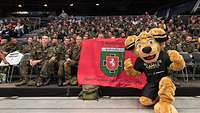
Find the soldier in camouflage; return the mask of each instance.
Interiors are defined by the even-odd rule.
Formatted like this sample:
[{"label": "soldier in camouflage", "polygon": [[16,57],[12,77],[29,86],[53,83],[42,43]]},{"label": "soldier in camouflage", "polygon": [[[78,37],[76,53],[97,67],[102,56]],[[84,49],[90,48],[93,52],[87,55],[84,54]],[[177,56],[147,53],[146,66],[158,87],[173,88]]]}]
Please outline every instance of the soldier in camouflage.
[{"label": "soldier in camouflage", "polygon": [[189,26],[187,26],[190,33],[194,36],[199,36],[200,32],[200,22],[199,21],[194,19],[195,20],[192,20],[190,24],[187,25]]},{"label": "soldier in camouflage", "polygon": [[[53,55],[51,51],[50,50],[50,38],[47,36],[42,36],[41,45],[43,45],[34,52],[36,53],[32,53],[33,56],[31,60],[30,61],[30,65],[33,67],[38,64],[42,65],[41,66],[40,74],[37,81],[36,86],[39,87],[43,85],[47,85],[48,84],[50,80],[49,75],[50,75],[48,65],[49,67],[49,60],[50,60],[52,55]],[[32,60],[33,59],[35,60]]]},{"label": "soldier in camouflage", "polygon": [[48,58],[50,58],[48,63],[47,66],[49,75],[58,75],[58,86],[62,86],[63,83],[62,82],[64,77],[64,73],[63,69],[64,71],[65,54],[65,50],[64,46],[60,43],[59,42],[58,38],[57,37],[53,37],[52,41],[51,46],[48,50]]},{"label": "soldier in camouflage", "polygon": [[165,48],[164,49],[165,51],[172,50],[177,50],[177,45],[181,42],[181,38],[176,34],[174,33],[176,32],[170,32],[168,36],[169,39],[168,40],[165,44]]},{"label": "soldier in camouflage", "polygon": [[[30,71],[31,70],[35,69],[36,68],[43,68],[40,71],[40,75],[41,77],[41,74],[47,75],[47,71],[45,67],[45,63],[47,58],[47,51],[49,47],[49,37],[47,36],[42,36],[42,43],[41,43],[37,41],[33,42],[31,47],[30,58],[27,58],[21,62],[20,67],[21,72],[20,70],[20,72],[22,77],[23,77],[22,81],[16,84],[17,85],[29,84],[34,85],[36,84],[37,85],[36,83],[41,81],[40,77],[39,77],[38,77],[37,81],[35,82],[31,81],[29,81],[28,74]],[[42,82],[43,84],[43,81]]]},{"label": "soldier in camouflage", "polygon": [[[64,67],[64,63],[68,60],[70,59],[72,52],[72,45],[70,37],[66,36],[64,37],[64,41],[65,55],[65,61],[63,64],[64,68],[65,67],[63,71],[65,73],[66,77],[66,83],[65,81],[64,85],[68,85],[70,82],[69,77],[70,79],[72,75],[71,72],[71,67],[69,65],[65,65]],[[67,66],[69,67],[66,67]]]},{"label": "soldier in camouflage", "polygon": [[6,55],[13,52],[18,50],[19,52],[21,49],[21,47],[19,46],[15,37],[12,37],[11,40],[2,47],[1,51]]},{"label": "soldier in camouflage", "polygon": [[70,58],[66,59],[66,61],[64,65],[66,70],[68,70],[71,75],[68,75],[68,77],[66,83],[69,79],[71,85],[76,85],[77,83],[77,77],[78,65],[80,54],[82,39],[82,37],[78,36],[76,38],[76,43],[74,47],[73,46]]},{"label": "soldier in camouflage", "polygon": [[[8,56],[8,54],[13,52],[16,51],[20,51],[21,49],[17,42],[16,38],[14,37],[12,37],[8,43],[5,43],[8,41],[4,40],[5,42],[3,42],[0,52],[0,60],[2,60],[5,64],[9,64],[9,61],[8,63],[6,59],[5,58],[7,54]],[[9,70],[8,69],[7,67],[3,67],[2,69],[1,67],[1,72],[5,73]]]},{"label": "soldier in camouflage", "polygon": [[4,61],[4,63],[8,64],[8,63],[5,58],[5,56],[9,54],[10,53],[14,52],[15,51],[20,51],[21,49],[21,48],[17,42],[16,38],[14,37],[12,37],[8,43],[2,45],[0,52],[0,57],[3,57],[0,59]]},{"label": "soldier in camouflage", "polygon": [[192,42],[192,37],[188,35],[184,35],[183,37],[183,41],[179,44],[178,45],[178,51],[182,52],[186,52],[191,53],[197,48],[195,46]]},{"label": "soldier in camouflage", "polygon": [[37,47],[37,46],[36,42],[33,42],[33,38],[32,37],[28,37],[27,40],[27,42],[24,46],[23,44],[23,49],[21,51],[24,55],[24,56],[21,61],[19,67],[20,69],[21,81],[15,84],[17,86],[26,85],[24,84],[31,85],[35,85],[35,82],[29,80],[32,78],[28,76],[32,68],[31,69],[30,62],[29,62],[31,58],[31,53],[33,46]]}]

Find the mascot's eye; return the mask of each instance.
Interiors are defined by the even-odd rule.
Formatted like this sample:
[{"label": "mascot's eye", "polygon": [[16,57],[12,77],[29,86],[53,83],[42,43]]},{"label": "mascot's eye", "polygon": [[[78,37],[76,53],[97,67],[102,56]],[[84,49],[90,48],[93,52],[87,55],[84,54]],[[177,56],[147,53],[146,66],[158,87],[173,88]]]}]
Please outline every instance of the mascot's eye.
[{"label": "mascot's eye", "polygon": [[153,44],[153,40],[149,40],[148,42],[149,44]]},{"label": "mascot's eye", "polygon": [[136,48],[141,48],[141,45],[140,44],[136,44]]}]

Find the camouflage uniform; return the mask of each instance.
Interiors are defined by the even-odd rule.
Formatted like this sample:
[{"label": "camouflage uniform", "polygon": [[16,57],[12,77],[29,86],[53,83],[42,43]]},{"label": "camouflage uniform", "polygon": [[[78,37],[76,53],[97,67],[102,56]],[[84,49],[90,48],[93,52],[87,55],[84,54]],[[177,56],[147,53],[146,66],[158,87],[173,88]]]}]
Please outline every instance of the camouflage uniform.
[{"label": "camouflage uniform", "polygon": [[[63,76],[64,78],[64,61],[65,63],[64,59],[64,55],[65,57],[64,52],[65,54],[64,50],[65,50],[63,45],[59,44],[58,45],[54,45],[50,47],[46,50],[46,55],[47,55],[41,70],[40,73],[40,77],[44,78],[48,78],[46,79],[50,80],[50,75],[56,75],[54,74],[58,75],[59,79],[59,86],[62,85],[62,81],[61,83]],[[41,80],[37,85],[37,86],[46,85],[48,82],[48,80],[46,84],[42,84]],[[55,57],[55,59],[53,60],[50,59],[53,57]],[[45,54],[45,51],[44,52]]]},{"label": "camouflage uniform", "polygon": [[[18,85],[22,85],[28,83],[28,85],[30,84],[27,82],[30,82],[31,85],[35,85],[37,83],[35,82],[29,81],[29,78],[28,75],[31,69],[32,70],[37,68],[41,68],[40,73],[40,77],[42,73],[42,75],[47,75],[47,69],[45,63],[47,62],[46,58],[47,60],[47,51],[49,47],[50,46],[48,46],[44,48],[41,43],[37,42],[34,42],[30,48],[31,48],[31,50],[30,55],[25,56],[21,62],[20,65],[20,73],[23,78],[23,80],[19,83],[15,84]],[[41,60],[41,62],[37,64],[37,65],[33,67],[30,65],[30,61],[31,59],[34,60]]]},{"label": "camouflage uniform", "polygon": [[18,50],[19,50],[20,52],[21,48],[18,44],[9,43],[5,44],[2,48],[2,51],[8,53],[8,54]]},{"label": "camouflage uniform", "polygon": [[21,80],[22,79],[21,81],[15,84],[16,85],[18,86],[26,84],[31,85],[35,85],[35,82],[34,81],[30,81],[31,76],[30,78],[29,75],[29,74],[33,68],[33,67],[30,66],[30,60],[31,60],[33,56],[32,56],[33,54],[31,53],[36,53],[37,49],[41,48],[41,44],[40,43],[35,41],[34,43],[33,41],[33,43],[29,45],[29,44],[24,45],[23,48],[22,52],[24,53],[24,56],[21,61],[19,66],[20,70],[20,75],[22,76]]},{"label": "camouflage uniform", "polygon": [[[64,46],[65,48],[65,60],[63,64],[64,68],[63,72],[65,73],[67,81],[68,80],[69,80],[71,77],[72,76],[71,71],[71,66],[69,65],[67,65],[67,61],[66,63],[67,59],[71,58],[72,50],[72,44],[68,44],[70,45]],[[68,84],[70,82],[68,81],[67,82],[64,84]]]},{"label": "camouflage uniform", "polygon": [[200,25],[196,24],[189,24],[188,27],[190,33],[194,36],[199,36],[200,32]]},{"label": "camouflage uniform", "polygon": [[[54,64],[52,62],[50,65],[49,61],[51,57],[49,57],[53,55],[51,51],[50,46],[46,46],[48,47],[42,47],[37,50],[34,56],[36,57],[34,58],[33,56],[33,59],[38,60],[43,60],[39,63],[41,64],[41,68],[39,77],[36,85],[39,87],[43,85],[48,84],[49,80],[50,80],[49,75],[53,73],[50,73],[53,71],[48,71],[51,69],[48,67]],[[46,80],[47,78],[47,82],[45,83],[43,83],[45,78]]]},{"label": "camouflage uniform", "polygon": [[5,45],[0,45],[0,50],[2,50],[4,46]]},{"label": "camouflage uniform", "polygon": [[65,69],[68,75],[66,76],[69,78],[67,78],[69,81],[71,85],[76,85],[77,83],[77,78],[78,64],[79,59],[80,55],[80,52],[81,48],[77,45],[75,45],[72,49],[71,55],[70,56],[71,62],[67,63],[66,61],[65,64]]},{"label": "camouflage uniform", "polygon": [[181,45],[178,46],[179,51],[185,52],[192,53],[196,48],[194,44],[190,42],[183,41],[181,44]]},{"label": "camouflage uniform", "polygon": [[[64,76],[64,70],[65,54],[65,49],[63,45],[61,44],[56,44],[58,45],[54,45],[49,48],[48,55],[49,55],[48,57],[50,58],[55,57],[55,60],[48,63],[49,64],[48,66],[50,74],[52,75],[56,74],[54,75],[58,75],[58,86],[61,86],[62,84],[62,80]],[[53,70],[55,71],[52,71]]]},{"label": "camouflage uniform", "polygon": [[25,54],[26,53],[30,53],[32,49],[32,44],[26,44],[21,47],[24,48],[20,51]]},{"label": "camouflage uniform", "polygon": [[[4,47],[1,48],[1,52],[4,53],[0,55],[2,58],[0,59],[4,61],[4,63],[8,61],[5,60],[5,56],[8,54],[18,50],[19,52],[21,50],[20,46],[18,44],[8,43],[2,46]],[[0,71],[3,73],[7,73],[8,72],[8,68],[6,67],[2,67]]]},{"label": "camouflage uniform", "polygon": [[57,63],[58,63],[58,73],[57,73],[59,77],[63,77],[64,75],[64,69],[65,55],[65,48],[62,44],[58,44],[55,48],[55,54],[57,55],[55,55]]},{"label": "camouflage uniform", "polygon": [[181,42],[181,38],[178,36],[174,36],[176,37],[172,37],[170,41],[171,42],[166,42],[165,45],[164,51],[165,49],[165,51],[172,50],[178,50],[177,45]]}]

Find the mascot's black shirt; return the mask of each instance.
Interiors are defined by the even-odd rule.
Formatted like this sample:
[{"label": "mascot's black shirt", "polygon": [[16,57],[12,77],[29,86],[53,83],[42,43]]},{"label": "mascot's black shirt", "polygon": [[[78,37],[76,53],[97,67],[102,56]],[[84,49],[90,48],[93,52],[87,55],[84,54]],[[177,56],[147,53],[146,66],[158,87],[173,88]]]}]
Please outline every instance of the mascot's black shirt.
[{"label": "mascot's black shirt", "polygon": [[141,58],[137,58],[136,63],[135,61],[134,69],[140,72],[144,72],[147,78],[147,82],[150,84],[158,85],[160,80],[161,80],[162,77],[167,76],[168,76],[168,71],[167,67],[169,67],[172,62],[171,62],[167,53],[163,51],[160,52],[160,53],[157,61],[153,63],[149,64],[145,63]]}]

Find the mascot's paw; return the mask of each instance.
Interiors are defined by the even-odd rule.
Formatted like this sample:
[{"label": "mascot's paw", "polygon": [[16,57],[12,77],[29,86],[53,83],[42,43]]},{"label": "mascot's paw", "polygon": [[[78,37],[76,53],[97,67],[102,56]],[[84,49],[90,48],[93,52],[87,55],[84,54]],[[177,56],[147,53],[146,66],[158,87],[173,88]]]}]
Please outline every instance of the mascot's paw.
[{"label": "mascot's paw", "polygon": [[185,65],[185,62],[182,56],[175,50],[168,50],[168,53],[169,57],[172,62],[171,66],[170,64],[170,69],[174,71],[179,71],[183,69],[184,69]]},{"label": "mascot's paw", "polygon": [[133,65],[132,62],[130,58],[129,58],[125,60],[124,63],[124,69],[127,71],[131,69],[132,67],[133,69]]},{"label": "mascot's paw", "polygon": [[164,102],[161,101],[157,103],[154,107],[154,112],[157,113],[178,113],[176,109],[172,104],[165,102]]},{"label": "mascot's paw", "polygon": [[130,58],[129,58],[125,60],[124,63],[124,69],[127,74],[127,75],[131,75],[132,73],[133,66],[132,62]]},{"label": "mascot's paw", "polygon": [[179,54],[180,53],[175,50],[168,50],[168,54],[170,58],[171,61],[173,62],[177,62],[181,60],[182,59],[183,59],[181,55]]},{"label": "mascot's paw", "polygon": [[124,69],[127,75],[135,76],[139,76],[141,73],[137,71],[133,68],[133,66],[132,62],[130,58],[129,58],[125,60],[124,63]]}]

